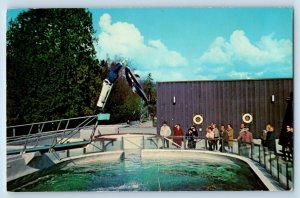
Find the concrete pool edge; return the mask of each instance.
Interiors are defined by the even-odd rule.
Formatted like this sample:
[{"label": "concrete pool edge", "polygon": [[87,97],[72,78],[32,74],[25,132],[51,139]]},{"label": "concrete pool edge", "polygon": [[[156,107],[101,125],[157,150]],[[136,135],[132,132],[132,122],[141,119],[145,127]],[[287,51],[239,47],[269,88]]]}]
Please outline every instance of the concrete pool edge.
[{"label": "concrete pool edge", "polygon": [[[242,161],[248,164],[256,175],[266,187],[270,191],[284,191],[285,189],[277,186],[272,183],[270,178],[267,177],[265,171],[260,170],[256,163],[250,159],[245,157],[239,156],[234,154],[214,152],[209,151],[193,150],[176,150],[170,149],[166,150],[148,149],[141,149],[141,158],[143,159],[148,158],[153,159],[157,158],[157,159],[161,158],[166,159],[166,158],[195,159],[203,159],[203,155],[198,155],[201,153],[209,154],[211,159],[218,162],[218,158],[215,156],[225,156],[234,158]],[[118,151],[113,151],[87,154],[70,157],[59,160],[55,158],[53,153],[44,154],[44,158],[45,157],[52,159],[55,163],[51,166],[46,167],[42,170],[35,170],[31,167],[26,166],[32,171],[28,171],[26,175],[21,176],[19,177],[24,177],[24,181],[33,181],[30,179],[36,179],[43,173],[42,175],[49,173],[69,164],[72,165],[72,161],[77,164],[82,163],[91,163],[97,161],[105,162],[118,160],[124,158],[124,153],[123,149]],[[20,178],[17,178],[13,180],[7,180],[7,184],[11,181],[17,180]],[[43,161],[39,161],[40,164]],[[40,155],[36,155],[40,157]]]},{"label": "concrete pool edge", "polygon": [[230,157],[241,160],[242,161],[248,164],[253,171],[269,191],[283,191],[286,189],[284,189],[278,185],[272,184],[275,183],[279,183],[272,179],[270,178],[272,177],[268,177],[268,173],[261,171],[255,163],[255,162],[248,158],[241,156],[233,154],[207,151],[195,150],[171,150],[173,149],[167,150],[147,149],[143,149],[141,155],[143,160],[144,158],[151,159],[166,159],[167,157],[172,158],[180,157],[181,159],[183,158],[200,159],[199,153],[222,156]]},{"label": "concrete pool edge", "polygon": [[124,151],[111,151],[107,152],[101,152],[75,156],[66,158],[60,160],[56,157],[54,153],[48,153],[41,155],[38,153],[26,153],[22,155],[18,155],[15,160],[8,160],[7,165],[7,191],[12,191],[24,185],[29,182],[39,178],[39,177],[44,176],[69,164],[73,162],[80,163],[90,163],[96,161],[115,161],[123,158],[124,154]]},{"label": "concrete pool edge", "polygon": [[[122,158],[124,154],[124,151],[120,151],[122,150],[118,151],[109,151],[103,152],[93,153],[82,155],[65,158],[60,161],[63,162],[68,162],[74,160],[72,161],[80,162],[78,161],[84,162],[89,163],[93,161],[106,161],[108,160],[113,161],[118,160]],[[102,157],[95,160],[87,160],[92,157],[98,157],[96,156],[100,156]]]}]

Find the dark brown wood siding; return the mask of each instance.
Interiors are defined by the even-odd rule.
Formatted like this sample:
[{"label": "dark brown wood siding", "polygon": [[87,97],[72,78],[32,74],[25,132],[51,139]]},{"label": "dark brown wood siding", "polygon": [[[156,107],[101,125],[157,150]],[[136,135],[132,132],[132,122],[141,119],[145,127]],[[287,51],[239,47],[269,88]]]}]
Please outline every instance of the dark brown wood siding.
[{"label": "dark brown wood siding", "polygon": [[[193,124],[193,115],[199,114],[203,115],[204,120],[203,124],[196,127],[203,128],[202,137],[204,136],[206,127],[212,122],[216,122],[219,127],[222,123],[226,125],[230,123],[233,125],[235,132],[235,138],[237,137],[243,113],[250,113],[253,117],[253,122],[249,124],[255,138],[259,138],[261,132],[267,123],[274,124],[277,139],[279,136],[287,106],[286,100],[290,95],[293,90],[293,79],[266,79],[262,80],[240,80],[218,81],[197,81],[175,82],[157,82],[157,109],[158,129],[165,120],[171,126],[179,122],[185,131]],[[275,102],[270,101],[273,94],[275,98]],[[176,100],[176,104],[173,104],[173,96]]]}]

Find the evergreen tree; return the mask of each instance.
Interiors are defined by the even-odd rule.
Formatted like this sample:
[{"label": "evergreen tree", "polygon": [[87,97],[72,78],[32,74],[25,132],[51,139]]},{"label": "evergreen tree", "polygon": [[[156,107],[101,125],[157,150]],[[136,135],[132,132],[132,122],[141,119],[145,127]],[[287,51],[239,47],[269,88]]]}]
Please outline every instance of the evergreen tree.
[{"label": "evergreen tree", "polygon": [[11,125],[64,118],[95,114],[96,105],[101,84],[101,68],[97,59],[93,43],[95,40],[93,37],[94,30],[92,24],[92,16],[90,12],[85,9],[31,9],[20,14],[15,21],[10,22],[7,33],[7,124]]},{"label": "evergreen tree", "polygon": [[147,76],[147,77],[143,83],[143,87],[146,94],[149,100],[149,105],[147,106],[148,116],[149,117],[152,119],[156,114],[156,89],[155,84],[153,80],[152,75],[150,72]]}]

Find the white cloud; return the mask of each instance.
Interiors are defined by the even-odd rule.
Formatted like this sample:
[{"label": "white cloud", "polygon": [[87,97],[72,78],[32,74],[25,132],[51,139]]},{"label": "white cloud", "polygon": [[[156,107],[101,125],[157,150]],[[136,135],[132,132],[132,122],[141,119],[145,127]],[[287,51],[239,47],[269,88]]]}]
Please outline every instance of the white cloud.
[{"label": "white cloud", "polygon": [[233,79],[249,79],[251,78],[249,73],[247,72],[240,72],[232,71],[228,73],[228,76]]},{"label": "white cloud", "polygon": [[208,50],[201,56],[200,61],[201,62],[207,62],[215,64],[230,64],[231,62],[231,54],[229,53],[228,46],[229,48],[228,43],[226,43],[224,38],[223,37],[219,37],[215,39],[215,40],[210,46]]},{"label": "white cloud", "polygon": [[241,62],[246,64],[250,66],[258,66],[270,64],[285,64],[291,66],[292,62],[292,43],[289,39],[284,39],[278,40],[273,38],[273,35],[270,35],[261,37],[260,41],[254,44],[249,39],[242,30],[235,30],[231,35],[229,41],[227,41],[222,37],[216,38],[207,51],[202,54],[198,61],[202,64],[221,64],[225,65],[236,64],[237,62]]},{"label": "white cloud", "polygon": [[166,67],[183,66],[187,64],[187,60],[178,52],[170,50],[159,40],[149,40],[146,44],[143,36],[137,27],[131,24],[124,22],[120,22],[112,23],[110,14],[103,14],[100,19],[99,24],[101,31],[99,35],[98,51],[98,55],[101,59],[105,59],[108,54],[111,57],[117,56],[126,57],[140,65],[147,68],[157,68],[162,66]]}]

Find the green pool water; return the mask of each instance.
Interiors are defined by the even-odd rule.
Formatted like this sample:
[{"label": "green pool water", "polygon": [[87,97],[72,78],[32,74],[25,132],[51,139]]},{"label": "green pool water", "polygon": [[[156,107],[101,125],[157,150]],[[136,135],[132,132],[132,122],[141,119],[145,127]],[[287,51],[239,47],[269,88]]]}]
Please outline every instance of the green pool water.
[{"label": "green pool water", "polygon": [[49,175],[42,177],[17,190],[30,192],[43,191],[233,191],[256,190],[267,190],[266,188],[253,172],[247,164],[239,160],[229,157],[223,162],[213,162],[197,160],[142,160],[139,158],[127,158],[114,162],[96,162],[88,164],[79,164],[73,163]]}]

